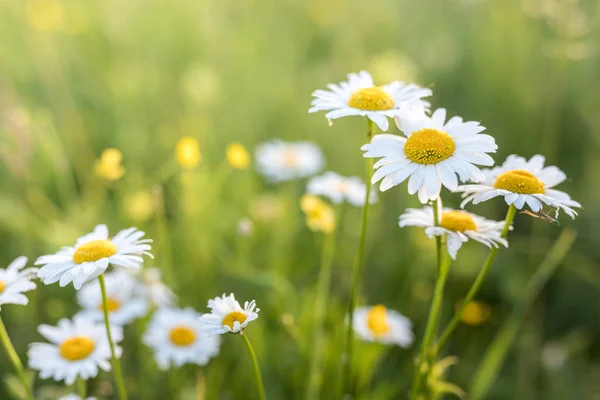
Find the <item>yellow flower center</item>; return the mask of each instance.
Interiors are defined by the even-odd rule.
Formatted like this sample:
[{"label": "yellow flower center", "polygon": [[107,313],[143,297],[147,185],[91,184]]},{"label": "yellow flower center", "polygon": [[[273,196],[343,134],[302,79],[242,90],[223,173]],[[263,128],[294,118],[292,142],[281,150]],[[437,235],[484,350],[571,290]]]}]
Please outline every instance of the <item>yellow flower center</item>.
[{"label": "yellow flower center", "polygon": [[84,359],[90,355],[93,351],[95,347],[94,341],[88,337],[82,336],[76,336],[68,339],[62,343],[59,347],[61,357],[70,361],[76,361]]},{"label": "yellow flower center", "polygon": [[455,143],[453,138],[445,132],[430,128],[425,128],[413,133],[407,140],[404,147],[404,151],[407,158],[416,163],[427,165],[436,164],[452,156],[455,150]]},{"label": "yellow flower center", "polygon": [[467,305],[461,315],[461,321],[468,325],[474,326],[479,325],[483,323],[489,319],[491,312],[489,306],[483,303],[475,301],[470,301]]},{"label": "yellow flower center", "polygon": [[222,326],[223,325],[229,326],[232,329],[234,329],[234,322],[236,321],[240,323],[241,324],[246,321],[247,316],[243,313],[238,311],[234,311],[225,316],[225,317],[222,322]]},{"label": "yellow flower center", "polygon": [[6,286],[4,283],[5,282],[0,281],[0,292],[1,294],[4,290]]},{"label": "yellow flower center", "polygon": [[348,187],[347,183],[343,181],[339,181],[341,182],[336,182],[334,186],[334,191],[335,191],[339,193],[343,193],[347,191]]},{"label": "yellow flower center", "polygon": [[283,165],[288,168],[295,168],[298,164],[298,158],[296,153],[292,150],[289,150],[289,149],[284,151],[283,158]]},{"label": "yellow flower center", "polygon": [[196,333],[188,327],[184,326],[175,326],[171,331],[169,336],[172,343],[177,346],[182,347],[188,346],[193,343],[196,339]]},{"label": "yellow flower center", "polygon": [[451,210],[453,211],[446,211],[442,212],[441,221],[440,225],[444,228],[457,232],[473,231],[477,231],[477,226],[472,216],[466,212]]},{"label": "yellow flower center", "polygon": [[[107,307],[109,312],[112,312],[116,311],[121,308],[121,302],[113,298],[108,298],[107,301]],[[100,303],[98,307],[99,311],[103,311],[103,303]]]},{"label": "yellow flower center", "polygon": [[379,336],[388,333],[391,329],[386,317],[387,317],[387,311],[384,305],[374,305],[368,313],[367,318],[367,323],[368,327],[375,336]]},{"label": "yellow flower center", "polygon": [[117,247],[109,240],[96,240],[80,245],[75,251],[73,255],[73,261],[78,264],[97,261],[103,258],[109,257],[117,253]]},{"label": "yellow flower center", "polygon": [[536,176],[529,172],[524,170],[511,170],[498,175],[493,186],[498,189],[503,189],[514,193],[523,194],[545,194],[544,183],[537,178]]},{"label": "yellow flower center", "polygon": [[383,111],[392,109],[394,106],[394,99],[380,87],[372,87],[370,88],[363,88],[352,93],[348,101],[348,105],[351,107],[363,110],[372,111]]}]

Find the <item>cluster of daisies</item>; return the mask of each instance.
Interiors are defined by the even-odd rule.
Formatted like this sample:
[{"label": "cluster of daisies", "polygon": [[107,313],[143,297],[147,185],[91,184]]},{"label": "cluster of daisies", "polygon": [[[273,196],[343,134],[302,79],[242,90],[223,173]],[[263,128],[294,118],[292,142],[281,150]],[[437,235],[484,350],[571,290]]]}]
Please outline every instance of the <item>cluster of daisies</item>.
[{"label": "cluster of daisies", "polygon": [[[77,292],[77,299],[81,309],[72,319],[61,319],[56,326],[40,325],[37,329],[46,342],[31,343],[28,353],[29,367],[38,371],[41,379],[51,379],[71,385],[78,379],[87,380],[97,377],[99,370],[111,371],[111,350],[104,319],[104,299],[106,304],[115,356],[119,358],[123,351],[117,344],[123,340],[123,328],[137,319],[152,314],[142,339],[143,343],[153,349],[158,367],[163,370],[188,364],[205,365],[219,353],[220,340],[218,335],[229,332],[241,334],[248,323],[256,319],[259,311],[254,301],[248,302],[242,307],[232,294],[214,298],[208,302],[209,314],[200,314],[191,308],[177,309],[175,295],[161,280],[160,270],[156,268],[142,269],[143,255],[151,257],[151,240],[144,238],[144,233],[134,228],[123,230],[111,238],[106,225],[98,225],[93,232],[78,238],[74,246],[64,247],[55,254],[39,257],[35,263],[41,268],[25,268],[28,259],[20,256],[5,269],[0,269],[0,307],[5,304],[27,305],[29,299],[23,294],[36,288],[34,281],[36,277],[46,284],[58,282],[62,287],[72,283]],[[97,280],[101,276],[105,286],[105,300]],[[109,266],[114,267],[107,272]]]}]

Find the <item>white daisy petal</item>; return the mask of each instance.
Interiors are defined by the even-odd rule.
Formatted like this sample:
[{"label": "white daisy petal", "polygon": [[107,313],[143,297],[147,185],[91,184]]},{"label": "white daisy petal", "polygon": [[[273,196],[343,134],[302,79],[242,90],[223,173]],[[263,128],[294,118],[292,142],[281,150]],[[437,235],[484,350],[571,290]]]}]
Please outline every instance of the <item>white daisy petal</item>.
[{"label": "white daisy petal", "polygon": [[384,344],[395,345],[405,348],[410,347],[414,339],[414,335],[412,331],[412,323],[406,317],[395,311],[387,308],[382,305],[365,307],[359,307],[354,310],[353,319],[353,329],[361,339],[370,342],[376,342]]},{"label": "white daisy petal", "polygon": [[38,271],[38,268],[25,268],[28,259],[23,256],[16,258],[6,269],[0,268],[0,308],[5,304],[24,305],[28,303],[28,299],[23,293],[35,289],[36,285],[31,281]]}]

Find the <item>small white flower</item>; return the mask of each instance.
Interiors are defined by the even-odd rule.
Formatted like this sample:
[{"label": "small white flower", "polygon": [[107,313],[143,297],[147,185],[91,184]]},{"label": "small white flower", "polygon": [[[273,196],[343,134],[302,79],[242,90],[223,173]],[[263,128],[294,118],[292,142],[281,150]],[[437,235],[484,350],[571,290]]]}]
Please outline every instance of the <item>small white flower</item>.
[{"label": "small white flower", "polygon": [[16,259],[5,269],[0,268],[0,307],[4,304],[11,304],[26,305],[28,302],[28,298],[22,293],[30,291],[36,288],[36,284],[32,282],[32,278],[37,274],[37,268],[24,268],[28,260],[26,257],[22,256]]},{"label": "small white flower", "polygon": [[246,301],[243,308],[235,298],[233,293],[228,296],[224,293],[221,297],[217,297],[208,301],[208,306],[211,310],[211,314],[203,314],[200,318],[202,325],[202,330],[210,336],[217,334],[232,333],[240,333],[252,321],[258,318],[258,313],[260,309],[256,308],[256,303],[253,299],[250,303]]},{"label": "small white flower", "polygon": [[491,248],[492,246],[496,247],[500,244],[506,247],[508,246],[507,240],[501,237],[501,232],[506,221],[492,221],[468,212],[449,209],[444,209],[440,214],[440,226],[435,226],[433,208],[428,206],[421,209],[407,209],[405,213],[400,216],[399,221],[400,227],[413,226],[422,227],[426,228],[425,233],[430,237],[447,235],[447,245],[448,251],[452,259],[456,259],[456,255],[462,244],[470,239],[475,240]]},{"label": "small white flower", "polygon": [[[325,174],[312,178],[307,185],[307,192],[311,194],[320,195],[329,198],[334,204],[339,204],[345,201],[357,207],[362,207],[365,201],[366,185],[359,177],[344,177],[334,172],[326,172]],[[371,190],[370,203],[376,202],[377,198],[375,191]]]},{"label": "small white flower", "polygon": [[372,184],[382,180],[379,190],[384,191],[403,182],[408,178],[408,191],[411,195],[417,193],[422,204],[438,198],[442,185],[452,191],[458,188],[458,177],[463,182],[470,180],[478,182],[485,179],[485,175],[476,165],[492,166],[495,162],[487,153],[494,153],[497,148],[494,137],[479,133],[486,129],[477,122],[465,122],[459,117],[454,117],[446,122],[446,110],[438,109],[429,117],[419,118],[403,123],[401,128],[407,137],[388,134],[375,135],[370,144],[362,146],[365,158],[381,158],[373,167],[377,169],[372,178]]},{"label": "small white flower", "polygon": [[[148,310],[148,302],[146,298],[140,294],[139,284],[134,277],[129,274],[119,271],[115,271],[105,275],[105,282],[110,324],[122,326],[127,324],[138,318],[145,316]],[[96,322],[104,321],[102,296],[100,286],[98,282],[89,282],[81,290],[77,292],[77,300],[82,309],[78,314],[86,317]]]},{"label": "small white flower", "polygon": [[535,155],[528,161],[523,157],[511,154],[501,166],[491,169],[484,170],[485,179],[481,184],[473,185],[472,184],[460,186],[457,191],[462,192],[465,199],[461,205],[463,207],[470,202],[477,204],[502,195],[508,205],[513,205],[518,209],[522,209],[526,203],[533,212],[541,211],[543,203],[556,208],[557,214],[560,209],[573,218],[578,214],[570,207],[581,207],[581,204],[571,199],[567,193],[554,189],[555,186],[566,180],[566,174],[555,166],[544,167],[545,159],[542,155]]},{"label": "small white flower", "polygon": [[353,73],[348,75],[348,81],[328,85],[329,90],[317,90],[313,92],[313,98],[309,112],[329,111],[325,117],[330,120],[348,116],[365,116],[375,123],[383,131],[387,131],[389,124],[387,118],[393,118],[397,116],[416,112],[422,114],[429,108],[429,103],[421,99],[432,94],[431,90],[422,88],[414,84],[408,84],[398,81],[394,81],[389,84],[380,87],[374,85],[373,79],[367,71],[362,71],[357,74]]},{"label": "small white flower", "polygon": [[237,230],[238,234],[242,236],[251,236],[254,230],[254,225],[253,221],[249,218],[248,217],[244,217],[238,221]]},{"label": "small white flower", "polygon": [[319,147],[310,142],[286,142],[279,140],[274,140],[258,145],[255,152],[256,164],[258,171],[266,177],[269,181],[278,182],[287,181],[312,175],[316,173],[322,169],[324,162],[323,156]]},{"label": "small white flower", "polygon": [[162,282],[162,273],[160,269],[156,268],[148,268],[143,270],[141,276],[142,280],[142,284],[138,285],[141,295],[147,297],[150,303],[159,308],[167,307],[171,307],[176,304],[177,298],[171,289],[167,285]]},{"label": "small white flower", "polygon": [[382,305],[374,305],[376,306],[359,307],[354,310],[353,323],[354,330],[362,340],[373,342],[377,342],[385,344],[394,344],[404,348],[410,347],[414,339],[411,321],[396,311],[389,309]]},{"label": "small white flower", "polygon": [[[99,368],[108,372],[111,368],[111,354],[104,324],[95,323],[88,319],[76,316],[73,320],[61,319],[57,326],[41,325],[38,328],[39,333],[51,343],[32,343],[28,351],[29,367],[40,372],[40,379],[52,378],[56,381],[63,381],[68,385],[73,384],[78,377],[87,380],[97,376]],[[115,343],[122,340],[122,330],[118,327],[113,327],[112,338]],[[121,348],[116,346],[115,351],[120,356]]]},{"label": "small white flower", "polygon": [[143,338],[145,344],[153,348],[158,366],[163,370],[168,369],[171,364],[177,367],[187,364],[206,365],[211,357],[215,357],[219,352],[220,338],[216,336],[209,337],[206,333],[202,332],[202,324],[199,313],[190,308],[181,310],[175,309],[163,309],[156,312],[153,317]]},{"label": "small white flower", "polygon": [[97,398],[95,397],[87,397],[84,399],[82,399],[79,395],[75,394],[71,394],[60,397],[58,400],[97,400]]},{"label": "small white flower", "polygon": [[120,231],[115,237],[109,239],[109,233],[106,225],[97,225],[92,233],[87,234],[77,239],[75,246],[71,247],[64,247],[55,254],[42,256],[37,259],[34,265],[43,265],[38,272],[38,276],[46,285],[58,282],[62,288],[72,281],[76,290],[80,289],[84,283],[93,280],[106,271],[109,264],[126,268],[139,268],[143,261],[142,254],[152,257],[149,251],[151,250],[150,239],[142,239],[144,232],[139,231],[135,228],[131,228]]}]

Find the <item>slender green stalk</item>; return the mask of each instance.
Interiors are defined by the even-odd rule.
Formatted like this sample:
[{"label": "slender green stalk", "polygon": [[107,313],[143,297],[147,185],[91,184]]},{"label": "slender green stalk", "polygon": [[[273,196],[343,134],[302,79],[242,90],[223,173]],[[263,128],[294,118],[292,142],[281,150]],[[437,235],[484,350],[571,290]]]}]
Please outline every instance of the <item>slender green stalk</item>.
[{"label": "slender green stalk", "polygon": [[196,379],[196,400],[205,400],[206,394],[206,380],[205,375],[203,369],[199,369]]},{"label": "slender green stalk", "polygon": [[[453,332],[459,323],[463,312],[467,305],[471,302],[478,292],[494,261],[499,250],[499,247],[492,248],[479,273],[464,299],[459,309],[455,314],[445,330],[444,330],[436,347],[436,352],[440,352],[444,348]],[[506,238],[508,232],[516,214],[517,208],[513,205],[511,205],[508,210],[505,220],[505,224],[501,233],[501,238]]]},{"label": "slender green stalk", "polygon": [[34,398],[28,381],[26,377],[24,368],[10,339],[7,332],[1,317],[0,315],[0,340],[5,350],[15,369],[18,376],[22,383],[28,400],[33,400]]},{"label": "slender green stalk", "polygon": [[[436,274],[439,275],[440,273],[440,268],[442,264],[442,259],[441,261],[442,253],[442,238],[439,234],[435,236],[436,248],[436,259],[437,265]],[[434,225],[439,227],[440,223],[440,216],[441,200],[438,196],[433,205]]]},{"label": "slender green stalk", "polygon": [[255,378],[258,392],[260,400],[266,400],[266,396],[264,387],[258,362],[255,352],[246,334],[241,331],[240,335],[244,340],[246,344],[252,360]]},{"label": "slender green stalk", "polygon": [[115,378],[120,399],[125,400],[127,399],[127,395],[122,374],[119,360],[115,352],[115,348],[111,333],[108,308],[105,282],[103,274],[98,277],[101,290],[103,307],[104,319],[107,336],[111,352],[113,371]]},{"label": "slender green stalk", "polygon": [[321,258],[321,263],[317,286],[317,290],[315,302],[313,326],[313,345],[312,358],[309,373],[309,382],[307,387],[306,396],[306,400],[315,400],[319,398],[319,388],[322,381],[322,366],[323,350],[325,339],[323,336],[323,323],[328,301],[331,278],[331,272],[335,247],[335,232],[325,234]]},{"label": "slender green stalk", "polygon": [[[366,239],[368,217],[368,213],[370,202],[371,186],[372,188],[371,179],[373,172],[373,161],[369,157],[366,161],[366,173],[365,177],[366,185],[365,201],[362,212],[362,223],[360,236],[356,255],[354,261],[350,297],[348,307],[348,323],[346,329],[345,351],[343,359],[344,364],[342,382],[342,390],[348,393],[352,394],[354,390],[354,386],[352,382],[353,350],[354,335],[353,326],[353,313],[356,306],[360,279],[364,265],[364,254]],[[367,141],[370,141],[373,135],[373,122],[367,118]]]},{"label": "slender green stalk", "polygon": [[76,391],[79,396],[83,399],[85,399],[87,395],[87,390],[86,381],[79,377],[76,382]]},{"label": "slender green stalk", "polygon": [[[429,358],[428,353],[429,347],[434,337],[441,310],[444,289],[448,274],[451,262],[451,258],[448,254],[439,267],[434,292],[424,336],[413,380],[411,395],[411,400],[416,400],[419,394],[423,375],[428,372],[423,370],[424,361]],[[436,203],[433,207],[437,207]],[[441,260],[441,256],[438,258]]]}]

